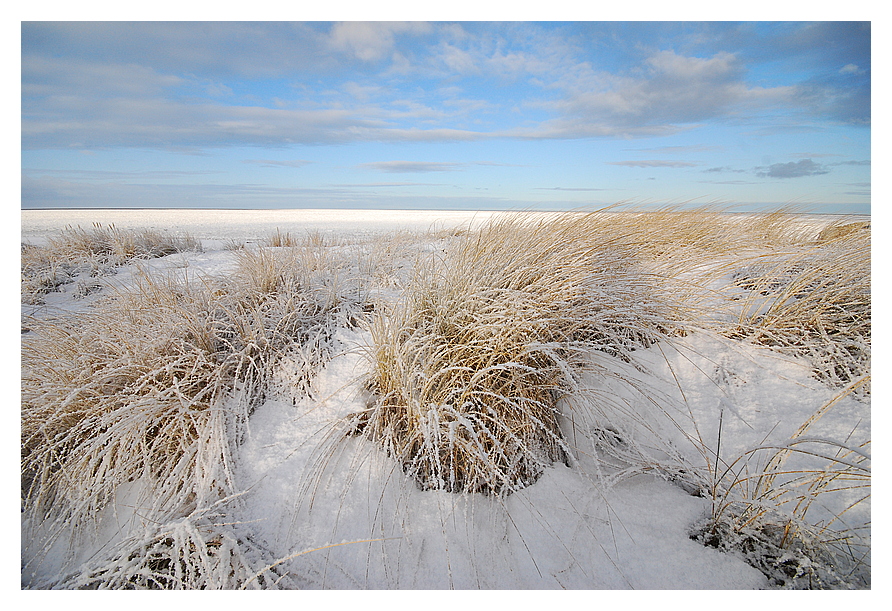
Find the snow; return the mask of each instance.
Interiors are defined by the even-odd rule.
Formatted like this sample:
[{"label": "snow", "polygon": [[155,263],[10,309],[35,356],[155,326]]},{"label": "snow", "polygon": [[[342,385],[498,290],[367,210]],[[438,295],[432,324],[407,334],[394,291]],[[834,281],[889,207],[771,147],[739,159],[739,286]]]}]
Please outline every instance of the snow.
[{"label": "snow", "polygon": [[290,570],[295,574],[315,576],[303,587],[424,589],[435,588],[559,589],[564,588],[598,589],[755,588],[764,585],[765,576],[734,558],[702,547],[688,538],[687,529],[706,509],[706,501],[689,496],[679,488],[652,478],[633,479],[605,492],[590,476],[558,464],[532,486],[503,499],[479,496],[470,499],[450,493],[418,490],[381,451],[358,438],[332,459],[313,494],[314,508],[301,507],[297,501],[305,495],[300,479],[328,422],[365,407],[360,395],[345,383],[363,370],[362,356],[351,352],[333,360],[316,382],[322,401],[305,401],[295,406],[270,400],[251,417],[251,437],[242,450],[244,488],[252,487],[245,518],[257,520],[257,531],[268,545],[286,550],[320,546],[333,542],[380,538],[384,541],[357,543],[299,557]]},{"label": "snow", "polygon": [[255,210],[106,209],[102,210],[22,210],[22,240],[33,243],[68,226],[88,228],[94,224],[113,225],[119,229],[147,229],[168,231],[175,235],[185,234],[200,238],[206,246],[214,246],[229,239],[240,239],[250,242],[256,242],[274,233],[277,229],[284,233],[291,232],[297,235],[314,232],[353,238],[370,236],[391,231],[419,231],[481,223],[497,212],[439,211],[341,210],[286,209]]},{"label": "snow", "polygon": [[[283,562],[296,586],[311,589],[756,589],[766,587],[766,577],[739,556],[703,546],[690,538],[691,527],[709,510],[711,501],[646,473],[612,483],[590,456],[571,466],[556,464],[534,484],[505,498],[420,490],[380,448],[357,436],[335,443],[330,431],[339,420],[364,408],[367,397],[359,381],[370,369],[363,348],[370,338],[361,330],[341,329],[334,342],[341,349],[312,382],[313,395],[272,393],[252,414],[237,460],[238,485],[244,493],[227,518],[246,525],[276,559],[315,549]],[[723,457],[737,456],[758,445],[785,444],[804,421],[838,392],[813,379],[806,364],[765,348],[694,334],[640,351],[641,379],[657,393],[690,410],[650,415],[659,441],[671,443],[692,462],[699,459],[682,434],[697,432],[708,447],[718,448]],[[425,231],[433,227],[454,227],[484,221],[490,213],[443,212],[262,210],[258,211],[80,210],[76,211],[22,211],[22,241],[38,243],[67,226],[90,226],[93,222],[190,234],[204,243],[204,252],[178,254],[140,264],[147,269],[183,269],[194,275],[223,275],[232,267],[234,254],[222,247],[226,239],[257,241],[277,230],[296,233],[319,231],[345,241],[369,239],[393,230]],[[870,405],[848,396],[809,430],[809,438],[847,440],[853,446],[870,436]],[[110,508],[94,541],[82,550],[81,558],[97,554],[134,524],[134,491],[120,490],[118,504]],[[46,306],[22,308],[24,313],[82,310],[92,302],[65,291],[48,295]],[[61,566],[52,554],[36,569],[40,577],[51,577]],[[131,281],[135,264],[121,269],[107,281],[121,287]],[[846,515],[853,524],[870,522],[869,504]],[[287,359],[278,375],[287,389]],[[633,408],[647,414],[652,407],[635,402]]]}]

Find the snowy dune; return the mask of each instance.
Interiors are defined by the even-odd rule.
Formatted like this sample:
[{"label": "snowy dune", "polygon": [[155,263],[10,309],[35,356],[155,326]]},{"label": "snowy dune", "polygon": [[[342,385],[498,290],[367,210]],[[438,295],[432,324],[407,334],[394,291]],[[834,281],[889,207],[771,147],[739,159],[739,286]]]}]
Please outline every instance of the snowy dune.
[{"label": "snowy dune", "polygon": [[[834,441],[833,450],[862,447],[870,441],[870,395],[846,394],[817,378],[808,360],[720,334],[694,332],[636,349],[632,362],[594,354],[598,364],[609,363],[616,376],[583,380],[595,397],[608,397],[627,408],[612,424],[641,436],[636,441],[661,467],[600,461],[596,448],[574,438],[590,440],[604,432],[586,414],[586,395],[561,399],[561,430],[578,451],[567,464],[555,462],[533,483],[508,495],[459,494],[440,490],[422,490],[381,447],[364,436],[342,437],[344,419],[365,409],[371,397],[364,383],[371,371],[368,346],[374,341],[368,327],[337,327],[330,336],[331,356],[309,383],[309,392],[301,391],[297,361],[279,359],[268,389],[246,423],[245,435],[232,457],[233,490],[239,495],[202,514],[169,519],[177,528],[224,523],[239,539],[253,542],[248,556],[257,572],[275,563],[278,587],[317,589],[753,589],[777,586],[741,549],[715,549],[691,538],[716,502],[683,476],[667,477],[666,463],[705,466],[716,456],[703,456],[707,447],[728,461],[758,446],[784,447],[822,405],[833,404],[808,430],[809,439]],[[238,252],[224,246],[235,240],[255,248],[277,230],[301,237],[317,232],[330,240],[323,247],[336,259],[382,247],[375,236],[407,231],[395,256],[376,270],[374,293],[380,301],[395,300],[410,280],[416,258],[428,252],[447,252],[456,237],[443,229],[479,227],[496,212],[288,210],[79,210],[75,211],[27,210],[22,211],[22,243],[41,245],[68,226],[112,225],[122,230],[150,229],[199,238],[203,252],[184,252],[120,267],[93,293],[78,296],[72,283],[46,295],[43,304],[22,305],[23,320],[88,312],[107,295],[127,287],[143,272],[195,278],[229,276],[238,268]],[[121,562],[114,559],[154,523],[142,483],[121,486],[92,529],[68,541],[65,531],[50,545],[45,538],[52,534],[23,515],[23,588],[72,587],[84,572]],[[844,513],[842,523],[869,543],[870,501],[858,502],[864,490],[845,490],[819,498],[807,517],[823,525]],[[805,215],[797,221],[818,231],[833,218]],[[851,573],[847,586],[865,587],[863,567]],[[810,468],[805,457],[794,456],[789,470]],[[362,274],[359,265],[343,269]],[[715,282],[730,283],[730,273]]]}]

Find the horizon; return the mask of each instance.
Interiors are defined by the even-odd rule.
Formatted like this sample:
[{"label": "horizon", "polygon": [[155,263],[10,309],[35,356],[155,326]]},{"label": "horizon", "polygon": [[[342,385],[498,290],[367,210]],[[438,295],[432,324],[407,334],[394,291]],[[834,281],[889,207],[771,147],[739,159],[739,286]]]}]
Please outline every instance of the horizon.
[{"label": "horizon", "polygon": [[333,22],[21,22],[21,209],[148,209],[563,210],[624,204],[638,206],[792,207],[816,214],[871,214],[871,22]]}]

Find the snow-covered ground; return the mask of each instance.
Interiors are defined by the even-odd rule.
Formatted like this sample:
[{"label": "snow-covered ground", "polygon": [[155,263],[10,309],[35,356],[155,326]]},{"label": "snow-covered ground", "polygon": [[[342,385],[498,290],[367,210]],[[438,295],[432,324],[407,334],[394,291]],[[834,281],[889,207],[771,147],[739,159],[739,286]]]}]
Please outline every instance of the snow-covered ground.
[{"label": "snow-covered ground", "polygon": [[[504,498],[420,490],[380,448],[357,436],[333,444],[327,433],[340,419],[365,407],[366,398],[360,381],[370,368],[364,348],[370,341],[367,330],[343,328],[334,339],[339,351],[312,382],[313,396],[270,393],[249,419],[249,431],[237,457],[238,487],[245,492],[226,514],[226,521],[243,524],[274,558],[294,557],[281,563],[293,585],[305,588],[368,589],[756,589],[768,586],[767,578],[739,554],[723,552],[690,539],[693,527],[710,509],[712,500],[648,472],[614,481],[592,456],[580,455],[572,466],[556,464],[532,485]],[[629,370],[669,405],[685,407],[668,415],[644,403],[633,404],[653,425],[660,440],[694,463],[702,459],[683,433],[698,435],[727,460],[757,446],[783,443],[822,405],[839,393],[814,378],[808,364],[762,347],[696,333],[638,351],[640,370]],[[227,241],[259,242],[277,230],[298,235],[315,231],[348,243],[399,230],[422,232],[484,222],[491,213],[360,211],[177,211],[22,211],[22,241],[38,245],[67,226],[113,224],[120,229],[145,228],[188,234],[203,241],[204,251],[181,253],[140,264],[154,270],[175,269],[217,276],[233,268],[235,252],[224,247]],[[842,440],[853,446],[870,438],[870,401],[847,396],[809,430],[809,437]],[[82,550],[81,559],[102,555],[102,548],[140,526],[140,512],[128,507],[124,490],[119,507],[105,518],[95,540]],[[102,293],[79,300],[65,287],[40,306],[21,306],[25,315],[85,309]],[[23,574],[22,584],[50,582],[62,562],[51,554]],[[845,516],[850,526],[870,523],[870,503],[862,503]],[[107,279],[111,285],[126,285],[135,268],[131,264]],[[834,516],[852,499],[841,493],[825,511]],[[601,390],[622,395],[623,388]]]},{"label": "snow-covered ground", "polygon": [[483,222],[497,213],[492,212],[440,211],[275,209],[261,210],[104,209],[100,210],[22,210],[22,240],[35,242],[68,226],[89,228],[95,223],[114,226],[120,229],[149,229],[196,236],[209,246],[231,239],[257,242],[278,230],[298,235],[314,232],[329,236],[362,237],[393,231],[424,231]]}]

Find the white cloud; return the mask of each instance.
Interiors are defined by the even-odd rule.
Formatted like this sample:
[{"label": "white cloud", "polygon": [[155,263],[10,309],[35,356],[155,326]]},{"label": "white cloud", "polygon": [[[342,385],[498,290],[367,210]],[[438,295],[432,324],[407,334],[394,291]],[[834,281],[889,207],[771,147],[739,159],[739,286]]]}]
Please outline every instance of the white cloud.
[{"label": "white cloud", "polygon": [[23,55],[22,60],[22,96],[43,96],[58,97],[85,92],[93,96],[117,96],[138,97],[160,95],[165,89],[184,84],[184,79],[174,75],[160,73],[152,68],[135,64],[102,63],[89,61],[79,61],[66,58],[52,58]]},{"label": "white cloud", "polygon": [[379,111],[381,115],[391,119],[400,119],[409,118],[429,122],[445,118],[447,113],[441,110],[433,108],[427,105],[421,104],[413,100],[398,99],[390,102],[386,110],[382,109]]},{"label": "white cloud", "polygon": [[487,61],[488,66],[494,71],[506,75],[513,75],[526,73],[535,74],[539,74],[553,66],[543,58],[538,57],[522,52],[512,52],[506,53],[498,52],[491,57]]},{"label": "white cloud", "polygon": [[[22,87],[22,138],[23,148],[89,146],[201,147],[249,144],[334,143],[357,141],[453,141],[492,138],[554,139],[663,137],[691,129],[708,121],[746,118],[772,107],[850,108],[851,100],[791,86],[763,88],[747,85],[742,60],[726,51],[698,58],[663,49],[636,64],[611,72],[593,69],[587,49],[565,35],[564,27],[545,28],[537,24],[452,24],[350,22],[331,25],[274,23],[142,24],[23,24]],[[481,84],[481,75],[487,84],[467,96],[464,90]],[[402,38],[425,35],[421,45]],[[860,69],[853,63],[842,68],[847,74]],[[869,96],[862,101],[869,120]],[[240,74],[251,74],[252,81],[240,81]],[[357,66],[355,61],[382,65]],[[261,82],[272,75],[277,82]]]},{"label": "white cloud", "polygon": [[439,55],[439,59],[445,66],[448,71],[458,74],[465,74],[474,73],[479,71],[477,59],[469,52],[450,44],[446,44],[442,46]]},{"label": "white cloud", "polygon": [[673,79],[678,79],[684,82],[703,82],[724,81],[739,78],[742,70],[733,54],[721,52],[709,59],[681,56],[672,51],[661,51],[647,59],[646,63],[653,68],[655,76]]},{"label": "white cloud", "polygon": [[[712,118],[740,107],[768,104],[786,99],[793,93],[790,88],[779,87],[769,90],[756,87],[747,87],[742,80],[742,70],[734,56],[723,52],[710,59],[705,59],[680,56],[670,51],[663,51],[646,61],[651,71],[642,79],[622,79],[614,90],[607,94],[607,109],[617,115],[626,115],[639,120],[649,118],[674,123],[690,123]],[[611,108],[611,102],[617,105]]]},{"label": "white cloud", "polygon": [[365,102],[374,97],[377,97],[386,91],[385,89],[379,85],[365,85],[350,81],[343,84],[342,89],[352,98],[361,102]]},{"label": "white cloud", "polygon": [[391,173],[419,173],[453,171],[459,170],[468,166],[499,167],[527,167],[523,164],[517,164],[488,161],[458,162],[430,162],[408,161],[386,161],[382,162],[372,162],[360,164],[361,168],[371,169]]},{"label": "white cloud", "polygon": [[452,78],[457,76],[480,75],[501,80],[514,80],[533,75],[547,75],[552,80],[579,61],[560,34],[531,23],[511,23],[507,24],[488,24],[485,29],[476,24],[467,24],[467,28],[457,24],[436,24],[437,42],[427,48],[428,55],[417,66],[417,73],[423,77]]},{"label": "white cloud", "polygon": [[186,144],[196,146],[224,146],[234,144],[278,145],[293,142],[313,143],[354,141],[383,136],[384,122],[341,109],[298,110],[249,106],[235,106],[210,103],[189,104],[159,97],[96,99],[86,95],[74,95],[43,102],[39,107],[24,110],[21,129],[23,148],[34,148],[78,145],[85,148],[115,146],[139,146],[167,148]]},{"label": "white cloud", "polygon": [[329,43],[332,48],[340,52],[348,54],[362,61],[367,62],[377,61],[391,56],[395,45],[395,34],[401,33],[416,34],[422,34],[430,31],[430,24],[414,22],[341,22],[334,25],[331,30]]},{"label": "white cloud", "polygon": [[590,66],[579,64],[573,73],[566,73],[555,85],[564,91],[563,98],[542,105],[559,113],[558,118],[544,122],[538,130],[542,136],[565,137],[605,136],[632,137],[668,135],[718,117],[731,117],[745,110],[763,109],[789,102],[795,93],[793,87],[760,88],[747,86],[743,79],[743,70],[734,54],[719,53],[710,58],[685,57],[672,51],[661,51],[648,58],[640,69],[621,75],[593,71]]}]

